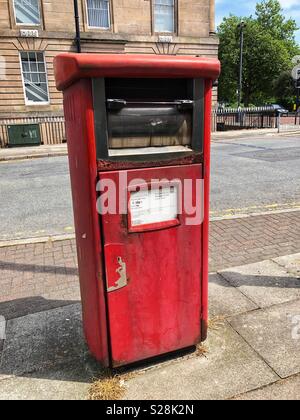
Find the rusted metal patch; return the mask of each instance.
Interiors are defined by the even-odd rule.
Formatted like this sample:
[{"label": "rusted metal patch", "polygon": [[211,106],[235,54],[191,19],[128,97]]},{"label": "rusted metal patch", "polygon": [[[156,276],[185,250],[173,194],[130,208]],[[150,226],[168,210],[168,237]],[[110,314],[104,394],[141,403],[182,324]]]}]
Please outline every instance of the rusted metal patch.
[{"label": "rusted metal patch", "polygon": [[157,161],[153,160],[143,161],[135,162],[137,161],[128,161],[100,160],[97,161],[98,169],[102,171],[127,170],[136,169],[138,164],[138,168],[152,168],[166,166],[187,165],[199,163],[203,163],[203,153],[194,153],[187,156],[174,159],[175,158],[170,158],[169,154],[166,159],[161,159]]},{"label": "rusted metal patch", "polygon": [[202,319],[201,324],[201,342],[202,342],[206,341],[208,334],[208,324],[207,320]]}]

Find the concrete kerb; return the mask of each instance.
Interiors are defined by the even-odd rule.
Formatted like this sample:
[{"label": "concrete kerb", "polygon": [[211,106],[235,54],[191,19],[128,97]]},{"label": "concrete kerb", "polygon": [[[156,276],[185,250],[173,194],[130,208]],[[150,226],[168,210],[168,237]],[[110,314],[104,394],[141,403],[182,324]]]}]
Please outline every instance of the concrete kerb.
[{"label": "concrete kerb", "polygon": [[18,161],[22,160],[42,158],[65,156],[67,155],[67,144],[60,144],[58,145],[53,145],[33,147],[15,148],[8,148],[0,149],[0,162],[9,162],[18,160]]},{"label": "concrete kerb", "polygon": [[278,135],[278,129],[262,129],[248,130],[244,129],[246,130],[227,131],[219,132],[213,132],[212,135],[212,140],[234,139],[237,138],[248,138],[255,137],[263,135],[268,136],[274,135]]},{"label": "concrete kerb", "polygon": [[6,162],[19,161],[33,159],[47,158],[56,157],[61,157],[66,156],[68,155],[67,151],[63,152],[44,153],[28,155],[18,156],[19,155],[13,156],[0,156],[0,163]]}]

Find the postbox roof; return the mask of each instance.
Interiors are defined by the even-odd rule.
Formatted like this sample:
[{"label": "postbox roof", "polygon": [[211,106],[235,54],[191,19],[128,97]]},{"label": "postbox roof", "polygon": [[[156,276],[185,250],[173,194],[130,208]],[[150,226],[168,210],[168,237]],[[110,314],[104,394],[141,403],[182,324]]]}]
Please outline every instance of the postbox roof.
[{"label": "postbox roof", "polygon": [[186,56],[141,55],[113,54],[79,54],[70,53],[58,55],[54,61],[57,90],[64,90],[78,80],[84,78],[109,77],[117,77],[132,78],[136,77],[153,78],[204,78],[214,80],[218,78],[221,70],[220,62],[216,59],[202,57]]}]

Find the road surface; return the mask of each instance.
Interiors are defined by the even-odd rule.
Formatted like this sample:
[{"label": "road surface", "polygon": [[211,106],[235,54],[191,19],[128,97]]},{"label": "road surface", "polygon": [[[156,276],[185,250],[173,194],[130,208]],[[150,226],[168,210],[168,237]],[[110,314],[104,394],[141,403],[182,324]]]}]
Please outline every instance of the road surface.
[{"label": "road surface", "polygon": [[[300,137],[272,137],[262,136],[255,139],[251,138],[217,141],[212,143],[212,175],[211,216],[214,218],[300,208]],[[74,232],[71,196],[67,157],[56,157],[0,164],[0,241],[11,240],[69,233]]]},{"label": "road surface", "polygon": [[211,171],[212,175],[211,192],[211,217],[223,217],[227,215],[237,215],[258,213],[296,208],[300,209],[300,136],[290,137],[271,137],[262,136],[256,139],[250,138],[214,142],[212,146],[212,162]]}]

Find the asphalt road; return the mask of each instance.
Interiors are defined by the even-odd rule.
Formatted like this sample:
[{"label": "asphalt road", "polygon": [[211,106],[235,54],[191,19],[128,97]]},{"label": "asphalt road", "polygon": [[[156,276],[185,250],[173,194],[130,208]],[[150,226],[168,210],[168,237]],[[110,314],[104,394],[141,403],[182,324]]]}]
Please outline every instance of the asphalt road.
[{"label": "asphalt road", "polygon": [[[250,138],[219,141],[214,142],[212,146],[212,179],[211,214],[213,218],[300,208],[300,137],[293,137],[279,138],[262,136],[256,139]],[[67,157],[57,157],[0,164],[0,241],[70,233],[74,231]]]},{"label": "asphalt road", "polygon": [[0,241],[12,240],[20,238],[27,238],[51,235],[56,235],[73,232],[73,223],[72,205],[67,157],[55,157],[0,164]]},{"label": "asphalt road", "polygon": [[250,138],[214,142],[212,149],[212,162],[211,171],[212,175],[211,208],[211,217],[222,217],[228,215],[237,215],[258,213],[296,208],[300,208],[300,135],[296,137],[279,137],[279,138],[263,136],[256,139]]}]

